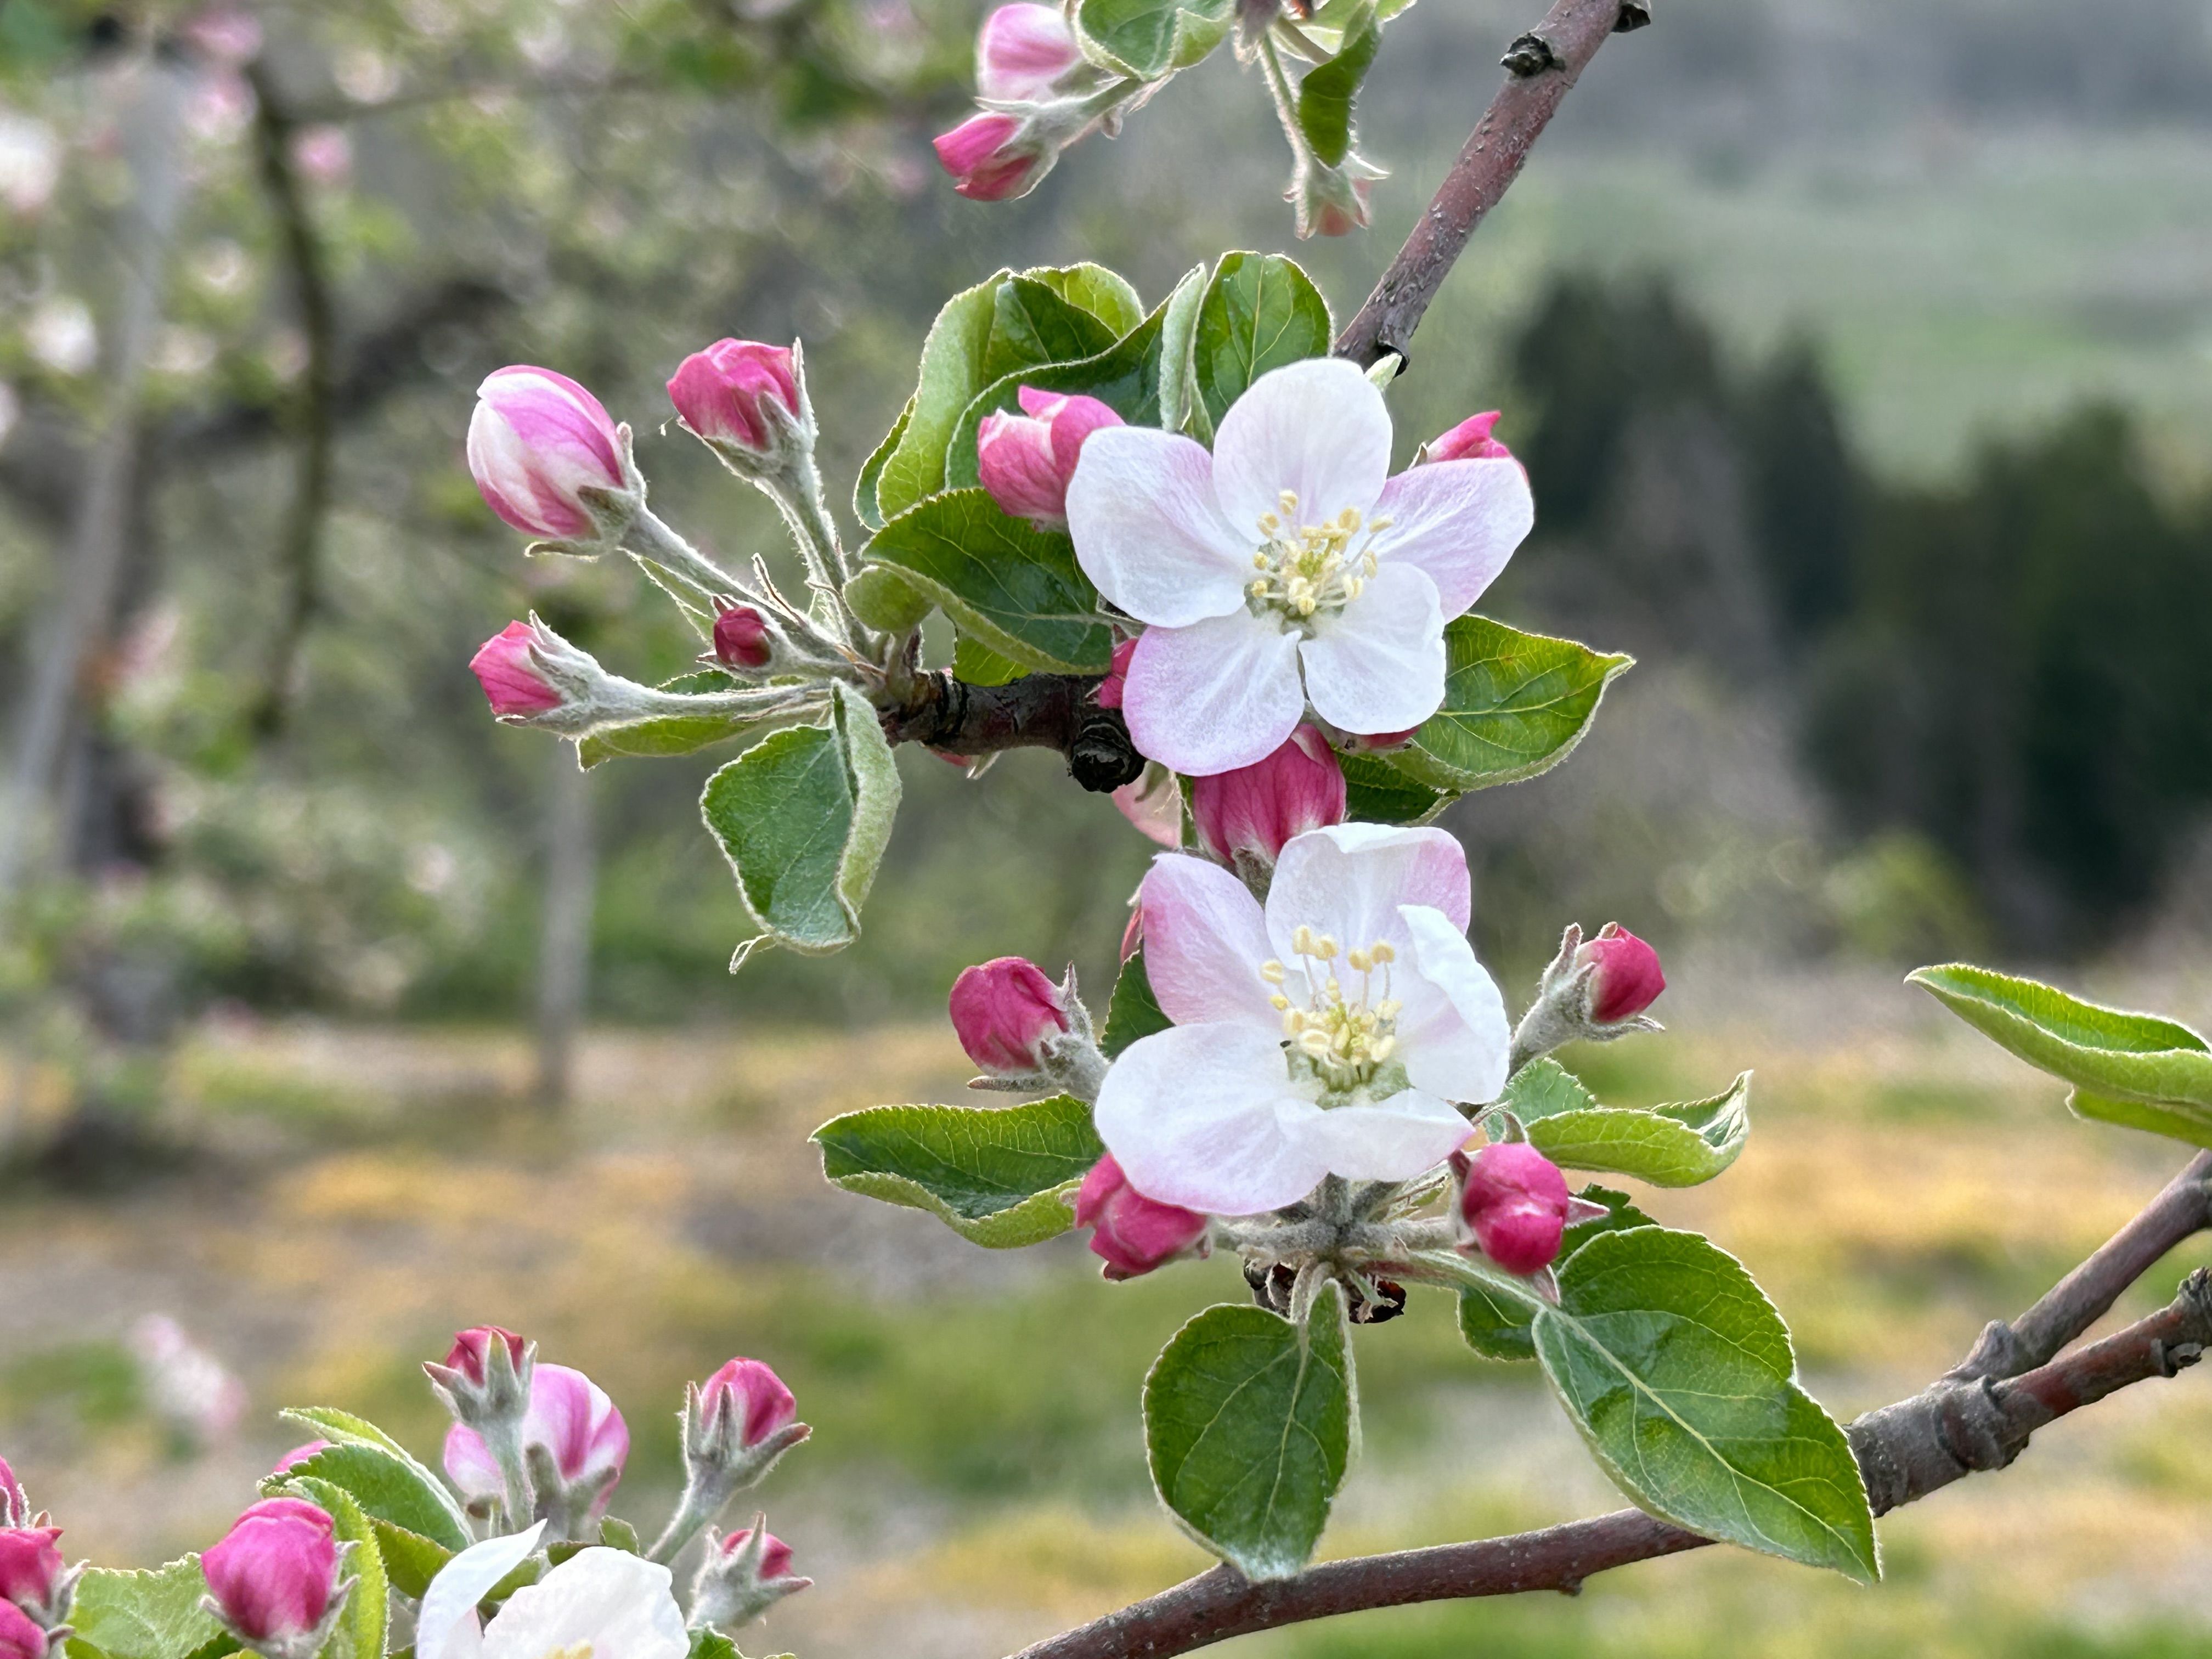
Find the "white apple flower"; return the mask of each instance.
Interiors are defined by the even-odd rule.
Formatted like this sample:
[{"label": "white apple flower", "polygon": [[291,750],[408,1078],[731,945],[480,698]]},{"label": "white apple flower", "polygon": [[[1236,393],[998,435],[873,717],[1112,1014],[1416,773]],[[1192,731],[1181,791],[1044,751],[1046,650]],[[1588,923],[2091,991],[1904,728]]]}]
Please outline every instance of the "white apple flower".
[{"label": "white apple flower", "polygon": [[1322,719],[1347,734],[1374,735],[1411,729],[1436,712],[1444,694],[1443,623],[1473,606],[1534,525],[1534,506],[1525,471],[1510,458],[1433,462],[1389,477],[1393,428],[1381,392],[1349,362],[1315,358],[1262,374],[1222,417],[1212,452],[1182,435],[1135,425],[1101,428],[1086,440],[1066,495],[1066,515],[1079,563],[1108,601],[1146,626],[1127,670],[1123,708],[1139,750],[1183,775],[1210,775],[1261,760],[1287,739],[1310,704]]},{"label": "white apple flower", "polygon": [[415,1648],[419,1659],[550,1659],[579,1653],[594,1659],[685,1659],[690,1646],[683,1616],[672,1593],[670,1569],[611,1547],[589,1547],[548,1571],[536,1584],[514,1591],[488,1625],[479,1628],[477,1603],[536,1549],[545,1526],[543,1521],[523,1533],[483,1540],[452,1558],[428,1585],[420,1607]]},{"label": "white apple flower", "polygon": [[1500,994],[1466,939],[1471,890],[1463,849],[1443,830],[1347,823],[1298,835],[1284,847],[1264,908],[1229,871],[1187,854],[1158,856],[1139,890],[1146,963],[1157,1002],[1176,1025],[1132,1044],[1109,1068],[1095,1109],[1097,1133],[1139,1192],[1158,1201],[1218,1215],[1253,1215],[1296,1202],[1331,1174],[1354,1180],[1409,1180],[1440,1163],[1470,1137],[1469,1121],[1450,1102],[1488,1103],[1504,1085],[1511,1036]]}]

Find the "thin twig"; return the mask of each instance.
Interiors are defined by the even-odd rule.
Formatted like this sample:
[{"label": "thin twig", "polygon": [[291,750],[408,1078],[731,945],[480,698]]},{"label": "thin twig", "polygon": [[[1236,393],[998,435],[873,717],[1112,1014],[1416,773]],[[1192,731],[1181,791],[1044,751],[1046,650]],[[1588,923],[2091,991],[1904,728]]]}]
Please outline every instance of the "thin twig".
[{"label": "thin twig", "polygon": [[1431,202],[1362,307],[1338,340],[1334,353],[1366,367],[1393,352],[1406,361],[1407,343],[1474,228],[1517,177],[1532,145],[1608,33],[1648,17],[1640,7],[1625,7],[1620,0],[1557,0],[1537,27],[1515,42],[1507,61],[1515,66],[1468,139]]},{"label": "thin twig", "polygon": [[884,735],[893,743],[915,742],[949,756],[976,757],[1018,747],[1044,747],[1063,754],[1077,782],[1088,790],[1108,792],[1135,781],[1145,769],[1119,709],[1100,707],[1094,699],[1100,677],[1032,673],[1000,686],[972,685],[957,680],[945,670],[918,674],[903,707],[883,714]]}]

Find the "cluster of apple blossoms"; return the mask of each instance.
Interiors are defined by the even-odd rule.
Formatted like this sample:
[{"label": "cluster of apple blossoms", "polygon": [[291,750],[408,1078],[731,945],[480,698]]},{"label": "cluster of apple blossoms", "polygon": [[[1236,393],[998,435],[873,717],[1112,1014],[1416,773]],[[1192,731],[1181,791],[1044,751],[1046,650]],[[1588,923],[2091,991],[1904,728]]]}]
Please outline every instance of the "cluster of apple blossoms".
[{"label": "cluster of apple blossoms", "polygon": [[[624,1659],[735,1659],[730,1636],[812,1581],[793,1573],[791,1549],[767,1531],[764,1516],[726,1534],[714,1526],[726,1507],[809,1434],[789,1390],[762,1361],[735,1358],[687,1390],[681,1419],[686,1484],[677,1510],[650,1549],[607,1509],[630,1447],[627,1425],[609,1397],[579,1370],[538,1361],[536,1345],[496,1326],[459,1332],[444,1361],[423,1367],[453,1419],[443,1448],[444,1482],[374,1425],[325,1407],[284,1413],[319,1434],[287,1454],[261,1484],[262,1492],[217,1542],[153,1574],[69,1565],[49,1515],[34,1512],[10,1468],[0,1460],[0,1659],[95,1656],[260,1654],[265,1659],[375,1659],[410,1648],[416,1659],[542,1659],[548,1654],[606,1653]],[[702,1544],[686,1596],[679,1602],[672,1567],[695,1541]]]}]

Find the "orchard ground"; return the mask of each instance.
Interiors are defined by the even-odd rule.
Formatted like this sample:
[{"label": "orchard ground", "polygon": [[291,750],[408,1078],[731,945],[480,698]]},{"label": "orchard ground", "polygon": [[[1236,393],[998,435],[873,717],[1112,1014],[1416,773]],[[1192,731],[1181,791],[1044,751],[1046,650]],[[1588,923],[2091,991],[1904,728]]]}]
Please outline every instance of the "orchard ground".
[{"label": "orchard ground", "polygon": [[[793,1387],[815,1436],[757,1493],[817,1588],[781,1607],[745,1645],[806,1656],[991,1656],[1113,1607],[1205,1565],[1147,1496],[1136,1413],[1143,1371],[1184,1316],[1243,1288],[1224,1261],[1108,1286],[1077,1238],[1011,1255],[974,1249],[932,1220],[827,1188],[806,1134],[833,1113],[887,1100],[962,1100],[967,1068],[942,1024],[848,1031],[595,1032],[585,1047],[580,1105],[558,1126],[523,1103],[527,1053],[516,1036],[295,1025],[208,1030],[178,1060],[170,1133],[197,1151],[173,1173],[119,1196],[61,1199],[18,1180],[0,1200],[0,1443],[74,1547],[108,1565],[149,1565],[215,1538],[295,1433],[272,1417],[281,1403],[335,1404],[373,1418],[431,1455],[444,1425],[416,1366],[461,1324],[493,1318],[536,1335],[546,1357],[587,1369],[625,1410],[636,1444],[616,1509],[656,1527],[673,1496],[679,1388],[734,1352],[769,1359]],[[1705,1189],[1636,1195],[1659,1218],[1703,1229],[1747,1263],[1790,1319],[1812,1389],[1839,1416],[1897,1397],[1954,1362],[1987,1316],[2015,1312],[2136,1210],[2185,1156],[2171,1144],[2070,1121],[2061,1094],[1882,973],[1751,979],[1677,963],[1667,1035],[1569,1055],[1606,1098],[1626,1104],[1700,1097],[1753,1067],[1752,1141],[1736,1168]],[[1711,1551],[1603,1576],[1582,1593],[1362,1616],[1248,1643],[1278,1655],[1842,1656],[1881,1652],[2042,1659],[2203,1653],[2212,1632],[2212,1374],[2125,1393],[2045,1432],[2018,1467],[1951,1490],[1881,1523],[1889,1582],[1873,1592],[1735,1552]],[[1618,1506],[1530,1369],[1479,1362],[1459,1344],[1447,1297],[1417,1292],[1408,1318],[1358,1334],[1367,1443],[1323,1547],[1329,1556],[1511,1530]],[[169,1311],[244,1377],[253,1404],[236,1443],[181,1462],[139,1407],[121,1334],[148,1311]],[[2200,1018],[2212,979],[2168,975],[2154,983],[2093,983],[2090,994]],[[2148,1275],[2125,1308],[2144,1312],[2212,1251],[2200,1240]],[[32,1077],[23,1133],[58,1109],[47,1079]]]}]

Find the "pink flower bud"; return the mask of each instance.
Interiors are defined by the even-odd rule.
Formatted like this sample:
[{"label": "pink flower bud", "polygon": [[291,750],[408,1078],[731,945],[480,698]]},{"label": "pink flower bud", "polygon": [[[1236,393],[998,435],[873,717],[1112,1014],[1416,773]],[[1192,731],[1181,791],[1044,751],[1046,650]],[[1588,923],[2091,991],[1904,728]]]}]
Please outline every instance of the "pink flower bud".
[{"label": "pink flower bud", "polygon": [[1118,1162],[1109,1153],[1093,1167],[1079,1187],[1073,1208],[1076,1225],[1094,1228],[1089,1249],[1104,1261],[1103,1278],[1119,1281],[1144,1274],[1200,1244],[1209,1226],[1206,1216],[1146,1198],[1130,1185]]},{"label": "pink flower bud", "polygon": [[[627,1458],[630,1441],[624,1419],[606,1395],[579,1370],[540,1362],[533,1368],[528,1407],[520,1429],[524,1449],[543,1448],[561,1480],[580,1500],[572,1507],[595,1518],[602,1512]],[[504,1492],[503,1478],[495,1458],[477,1431],[457,1421],[449,1431],[442,1453],[445,1469],[465,1498],[480,1501],[499,1499]]]},{"label": "pink flower bud", "polygon": [[713,632],[714,654],[720,661],[733,668],[757,671],[766,667],[773,658],[773,635],[768,621],[757,609],[749,606],[738,606],[722,612],[717,618]]},{"label": "pink flower bud", "polygon": [[[791,1576],[792,1552],[788,1546],[772,1534],[764,1535],[757,1576],[763,1580],[783,1578]],[[737,1557],[754,1536],[753,1528],[745,1528],[730,1533],[721,1540],[719,1553],[725,1559]]]},{"label": "pink flower bud", "polygon": [[1483,1146],[1467,1159],[1458,1204],[1460,1218],[1485,1255],[1511,1273],[1529,1274],[1548,1266],[1559,1254],[1571,1201],[1565,1179],[1558,1167],[1527,1143],[1497,1143]]},{"label": "pink flower bud", "polygon": [[1494,410],[1473,415],[1421,447],[1418,459],[1419,465],[1469,459],[1512,459],[1510,448],[1492,437],[1492,430],[1502,412]]},{"label": "pink flower bud", "polygon": [[699,437],[758,455],[769,453],[777,442],[779,424],[771,405],[788,422],[798,420],[800,400],[792,349],[726,338],[685,358],[667,384],[669,396],[683,422]]},{"label": "pink flower bud", "polygon": [[535,663],[529,650],[535,634],[528,623],[515,621],[482,646],[468,665],[480,683],[495,715],[505,717],[536,713],[560,707],[564,699]]},{"label": "pink flower bud", "polygon": [[985,20],[977,42],[977,93],[982,99],[1013,102],[1040,100],[1048,95],[1057,82],[1085,61],[1060,6],[1055,4],[1017,3],[1000,6]]},{"label": "pink flower bud", "polygon": [[40,1616],[56,1611],[58,1594],[67,1578],[67,1565],[56,1544],[62,1533],[59,1528],[22,1526],[0,1530],[0,1600]]},{"label": "pink flower bud", "polygon": [[593,512],[580,491],[623,489],[624,476],[621,442],[615,424],[598,399],[582,386],[548,368],[513,365],[496,371],[481,384],[465,445],[469,468],[486,503],[507,524],[529,534],[558,539],[588,537],[597,529]]},{"label": "pink flower bud", "polygon": [[725,1363],[700,1388],[704,1410],[709,1418],[735,1411],[741,1418],[739,1443],[746,1449],[753,1448],[793,1421],[796,1415],[794,1395],[767,1364],[739,1356]]},{"label": "pink flower bud", "polygon": [[519,1371],[523,1363],[526,1344],[521,1336],[503,1328],[489,1325],[467,1328],[457,1334],[444,1363],[447,1368],[459,1371],[479,1388],[485,1382],[488,1355],[492,1342],[504,1342],[514,1368]]},{"label": "pink flower bud", "polygon": [[1607,1025],[1634,1018],[1650,1006],[1666,988],[1658,953],[1647,942],[1609,921],[1596,936],[1582,945],[1575,954],[1577,966],[1595,964],[1589,988],[1590,1019]]},{"label": "pink flower bud", "polygon": [[1109,672],[1094,693],[1095,701],[1102,707],[1115,708],[1122,708],[1127,668],[1137,646],[1136,639],[1127,639],[1117,643],[1113,649]]},{"label": "pink flower bud", "polygon": [[949,998],[951,1017],[963,1048],[978,1066],[993,1074],[1020,1076],[1039,1071],[1043,1062],[1043,1046],[1048,1038],[1068,1030],[1069,1022],[1060,989],[1036,965],[1021,957],[1006,957],[964,969],[957,979]]},{"label": "pink flower bud", "polygon": [[1103,402],[1087,396],[1055,394],[1023,386],[1017,393],[1023,413],[995,412],[983,417],[977,433],[977,459],[981,483],[1001,509],[1009,514],[1055,527],[1066,524],[1066,491],[1074,473],[1083,442],[1093,430],[1125,424],[1119,415]]},{"label": "pink flower bud", "polygon": [[202,1565],[210,1591],[232,1632],[249,1645],[300,1638],[316,1630],[328,1609],[337,1577],[339,1560],[331,1516],[320,1508],[299,1498],[274,1498],[248,1507],[223,1539],[204,1553]]},{"label": "pink flower bud", "polygon": [[12,1602],[0,1601],[0,1659],[45,1659],[48,1650],[47,1635],[43,1628]]},{"label": "pink flower bud", "polygon": [[1301,833],[1343,823],[1346,813],[1346,786],[1340,763],[1318,729],[1302,724],[1276,751],[1254,764],[1192,781],[1191,814],[1200,844],[1219,862],[1232,865],[1239,854],[1273,865],[1286,842]]},{"label": "pink flower bud", "polygon": [[328,1440],[318,1438],[301,1444],[285,1453],[273,1467],[271,1474],[283,1474],[308,1461],[331,1444]]},{"label": "pink flower bud", "polygon": [[978,113],[933,142],[942,167],[956,179],[956,191],[974,200],[998,201],[1021,194],[1042,158],[1042,152],[1035,143],[1018,142],[1025,124],[1018,117],[1000,111]]}]

